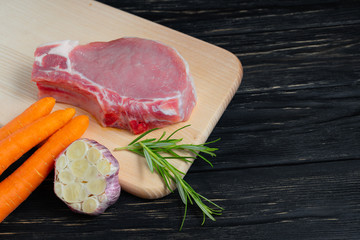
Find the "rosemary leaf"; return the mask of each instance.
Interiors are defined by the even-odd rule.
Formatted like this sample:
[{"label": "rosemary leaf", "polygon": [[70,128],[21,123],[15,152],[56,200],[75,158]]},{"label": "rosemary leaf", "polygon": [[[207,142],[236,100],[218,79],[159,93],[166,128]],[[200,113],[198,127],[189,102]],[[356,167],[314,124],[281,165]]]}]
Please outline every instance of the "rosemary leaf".
[{"label": "rosemary leaf", "polygon": [[185,205],[187,205],[187,196],[185,196],[185,193],[180,181],[176,181],[177,189],[182,200]]},{"label": "rosemary leaf", "polygon": [[143,149],[143,153],[149,167],[151,172],[153,172],[154,169],[153,168],[152,160],[150,155],[144,144],[140,143],[141,146],[142,144]]}]

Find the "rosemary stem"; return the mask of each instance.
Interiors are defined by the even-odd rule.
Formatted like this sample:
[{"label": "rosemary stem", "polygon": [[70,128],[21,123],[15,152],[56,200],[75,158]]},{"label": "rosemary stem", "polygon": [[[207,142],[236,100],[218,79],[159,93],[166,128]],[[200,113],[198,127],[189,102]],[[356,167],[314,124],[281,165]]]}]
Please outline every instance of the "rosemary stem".
[{"label": "rosemary stem", "polygon": [[[115,148],[114,151],[127,150],[142,156],[146,159],[148,165],[151,172],[156,171],[163,179],[165,184],[171,192],[173,192],[170,187],[171,183],[176,184],[181,199],[185,206],[185,209],[183,219],[181,223],[180,230],[183,228],[188,208],[188,203],[192,204],[194,203],[200,208],[203,213],[203,220],[202,224],[204,224],[206,216],[212,220],[215,221],[214,215],[221,215],[223,208],[196,192],[183,178],[185,174],[170,163],[167,159],[178,159],[187,162],[193,162],[186,158],[193,158],[198,157],[208,163],[212,166],[211,162],[199,153],[204,153],[215,157],[214,151],[219,150],[216,148],[211,148],[204,145],[215,142],[220,139],[214,141],[196,145],[194,144],[177,144],[183,140],[181,139],[170,139],[174,134],[191,125],[187,125],[176,130],[165,139],[166,132],[164,132],[158,140],[154,138],[142,140],[147,134],[155,130],[156,129],[149,130],[133,140],[128,146]],[[180,150],[195,155],[195,157],[181,156],[173,150]],[[214,207],[214,209],[203,203],[206,202]],[[163,156],[164,152],[168,156]]]}]

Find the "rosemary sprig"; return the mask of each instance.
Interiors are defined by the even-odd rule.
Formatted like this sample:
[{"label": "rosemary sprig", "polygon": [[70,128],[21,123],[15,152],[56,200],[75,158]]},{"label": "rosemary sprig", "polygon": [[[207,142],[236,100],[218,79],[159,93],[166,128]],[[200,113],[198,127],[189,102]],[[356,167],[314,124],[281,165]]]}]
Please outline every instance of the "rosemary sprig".
[{"label": "rosemary sprig", "polygon": [[[130,151],[142,156],[146,159],[148,165],[151,172],[156,171],[163,179],[165,184],[170,191],[173,192],[170,186],[175,183],[181,199],[185,206],[184,216],[180,228],[181,231],[186,217],[187,211],[188,203],[197,205],[203,213],[203,219],[202,226],[205,222],[206,216],[212,220],[215,221],[214,215],[221,215],[223,208],[213,202],[205,197],[197,193],[183,178],[185,174],[167,161],[167,159],[178,159],[187,162],[192,162],[188,159],[194,159],[198,157],[202,159],[212,166],[211,162],[204,157],[201,153],[205,153],[211,156],[216,156],[214,152],[219,149],[215,148],[211,148],[205,145],[218,141],[219,139],[201,144],[179,144],[183,139],[173,139],[171,138],[174,134],[191,125],[187,125],[176,130],[165,139],[166,132],[164,132],[159,139],[153,138],[142,140],[143,138],[151,132],[158,128],[152,129],[142,134],[132,141],[128,146],[124,147],[115,148],[114,151],[125,150]],[[179,150],[194,154],[192,156],[182,156],[175,152]],[[206,201],[209,205],[205,204]],[[212,205],[213,208],[209,207]]]}]

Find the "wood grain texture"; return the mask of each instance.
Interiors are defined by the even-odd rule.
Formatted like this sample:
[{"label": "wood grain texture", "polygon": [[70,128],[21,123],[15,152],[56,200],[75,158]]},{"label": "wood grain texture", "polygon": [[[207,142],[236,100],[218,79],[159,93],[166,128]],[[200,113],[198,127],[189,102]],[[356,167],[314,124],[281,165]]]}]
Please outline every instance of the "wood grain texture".
[{"label": "wood grain texture", "polygon": [[[171,132],[187,123],[192,125],[178,134],[177,138],[184,138],[184,142],[197,144],[201,144],[205,142],[239,86],[242,76],[242,69],[241,64],[236,56],[223,49],[130,14],[93,1],[39,1],[30,2],[14,1],[5,1],[1,3],[2,20],[7,23],[1,25],[1,32],[10,32],[6,36],[2,36],[0,43],[1,64],[4,70],[0,72],[1,82],[1,102],[4,106],[1,111],[0,121],[3,125],[37,99],[36,84],[30,81],[31,68],[33,61],[33,53],[37,46],[44,43],[66,39],[79,40],[81,44],[95,41],[108,41],[126,36],[142,37],[162,42],[177,49],[189,64],[197,94],[197,104],[188,122],[169,126],[148,136],[159,137],[163,131]],[[91,124],[83,136],[97,141],[109,148],[120,164],[119,180],[123,189],[132,194],[145,198],[160,198],[170,193],[163,182],[161,177],[148,171],[148,167],[143,159],[131,153],[124,151],[112,151],[116,147],[125,146],[136,137],[130,133],[122,130],[101,127],[95,119],[90,117]],[[179,161],[174,163],[179,170],[186,173],[192,164]],[[63,108],[68,106],[62,104],[57,104],[56,108]],[[78,108],[78,114],[88,114]],[[28,41],[15,41],[27,37]],[[15,20],[6,22],[10,17]],[[16,104],[17,108],[11,106]]]},{"label": "wood grain texture", "polygon": [[103,215],[97,218],[89,218],[71,214],[62,203],[49,194],[53,185],[51,177],[34,192],[29,199],[0,226],[1,239],[55,239],[60,235],[70,239],[190,239],[291,239],[298,240],[359,239],[360,181],[359,175],[360,153],[359,129],[360,101],[360,32],[360,3],[356,1],[316,0],[294,1],[261,0],[249,1],[229,0],[225,1],[135,0],[102,0],[105,3],[227,49],[241,59],[244,66],[244,78],[241,86],[208,139],[223,138],[215,145],[221,149],[213,160],[213,168],[199,160],[195,161],[185,178],[199,192],[225,208],[223,215],[218,217],[216,222],[208,221],[201,227],[201,215],[196,208],[189,209],[183,232],[177,232],[184,211],[177,193],[161,199],[146,200],[135,197],[125,192],[116,204]]}]

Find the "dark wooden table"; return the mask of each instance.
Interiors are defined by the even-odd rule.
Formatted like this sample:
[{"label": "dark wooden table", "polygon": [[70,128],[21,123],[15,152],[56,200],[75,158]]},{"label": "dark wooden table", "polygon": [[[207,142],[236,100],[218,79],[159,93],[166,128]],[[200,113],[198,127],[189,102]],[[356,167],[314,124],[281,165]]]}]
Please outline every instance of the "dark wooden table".
[{"label": "dark wooden table", "polygon": [[295,1],[239,1],[235,0],[197,1],[167,0],[142,1],[126,0],[118,1],[102,0],[107,4],[185,33],[231,51],[241,60],[244,68],[243,82],[209,139],[223,138],[216,145],[220,149],[212,160],[214,168],[199,160],[195,161],[185,178],[197,191],[226,209],[216,222],[209,220],[201,227],[202,217],[201,212],[195,208],[190,208],[183,230],[179,233],[184,208],[177,193],[158,200],[144,200],[123,192],[118,202],[100,217],[88,217],[71,213],[63,203],[52,194],[53,180],[52,175],[15,211],[0,226],[0,239],[104,239],[312,239],[360,239],[360,43],[360,1],[319,1],[315,0]]}]

